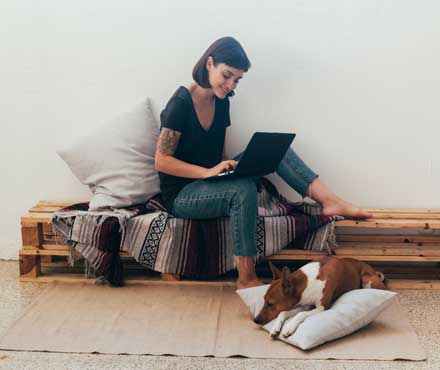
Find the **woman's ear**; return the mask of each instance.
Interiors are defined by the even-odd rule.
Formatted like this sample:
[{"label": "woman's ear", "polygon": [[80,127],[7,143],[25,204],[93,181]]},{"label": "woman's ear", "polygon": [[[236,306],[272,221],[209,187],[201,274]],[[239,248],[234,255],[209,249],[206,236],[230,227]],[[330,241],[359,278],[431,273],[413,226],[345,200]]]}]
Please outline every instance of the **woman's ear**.
[{"label": "woman's ear", "polygon": [[212,56],[208,56],[207,60],[206,61],[206,69],[209,71],[212,67],[214,63]]}]

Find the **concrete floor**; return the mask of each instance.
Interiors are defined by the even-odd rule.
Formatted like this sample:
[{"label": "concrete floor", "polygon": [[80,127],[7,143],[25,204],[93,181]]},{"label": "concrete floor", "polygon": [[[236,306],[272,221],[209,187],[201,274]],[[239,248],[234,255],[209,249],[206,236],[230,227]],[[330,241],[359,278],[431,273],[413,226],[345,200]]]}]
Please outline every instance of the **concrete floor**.
[{"label": "concrete floor", "polygon": [[[397,361],[349,361],[323,360],[319,361],[279,360],[256,360],[241,358],[227,358],[229,359],[167,356],[107,355],[97,355],[32,352],[0,351],[0,369],[38,370],[42,369],[67,370],[106,369],[152,369],[156,370],[167,369],[209,369],[213,370],[236,369],[263,369],[267,370],[298,369],[336,370],[351,369],[380,370],[380,369],[419,370],[431,369],[440,370],[440,291],[426,291],[404,290],[399,292],[401,306],[406,309],[410,321],[418,334],[421,345],[427,352],[428,360],[423,362]],[[46,285],[42,283],[19,283],[18,278],[18,261],[0,261],[1,300],[0,305],[0,335],[2,335],[9,325],[30,302],[42,292]]]}]

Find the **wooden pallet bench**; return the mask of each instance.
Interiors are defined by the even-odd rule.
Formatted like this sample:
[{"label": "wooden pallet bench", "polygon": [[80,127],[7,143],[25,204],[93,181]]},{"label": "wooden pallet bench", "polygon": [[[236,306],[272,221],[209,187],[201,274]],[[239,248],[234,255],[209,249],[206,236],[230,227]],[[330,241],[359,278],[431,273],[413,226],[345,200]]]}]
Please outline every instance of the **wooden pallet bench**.
[{"label": "wooden pallet bench", "polygon": [[[336,222],[336,240],[338,246],[335,251],[336,256],[355,258],[373,264],[386,264],[381,266],[383,273],[399,277],[390,284],[397,288],[430,288],[440,289],[440,210],[418,209],[368,209],[376,218],[365,221],[345,220]],[[56,243],[50,222],[53,212],[72,204],[72,202],[41,201],[21,217],[22,247],[19,253],[20,261],[20,279],[24,281],[77,280],[82,278],[82,274],[65,274],[51,275],[45,272],[58,267],[67,269],[68,246]],[[285,249],[265,260],[277,263],[304,263],[324,253],[292,249]],[[131,260],[130,269],[141,271],[147,270],[138,264],[125,252],[120,253],[125,262]],[[172,276],[162,273],[162,280],[173,280]],[[148,279],[157,279],[157,274],[152,273]],[[409,275],[413,279],[405,279]]]},{"label": "wooden pallet bench", "polygon": [[[364,221],[344,220],[336,223],[336,240],[338,246],[335,251],[336,256],[356,258],[364,261],[413,262],[440,262],[440,210],[416,209],[368,209],[376,218]],[[320,255],[320,252],[287,249],[281,251],[276,255],[267,258],[271,260],[297,260],[310,259],[310,255]]]}]

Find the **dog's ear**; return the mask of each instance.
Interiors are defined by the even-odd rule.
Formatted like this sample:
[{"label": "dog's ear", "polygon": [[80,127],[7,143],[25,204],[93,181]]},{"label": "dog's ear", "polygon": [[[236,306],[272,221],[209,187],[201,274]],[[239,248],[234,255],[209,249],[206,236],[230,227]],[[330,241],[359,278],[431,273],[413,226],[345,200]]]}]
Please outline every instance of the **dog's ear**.
[{"label": "dog's ear", "polygon": [[273,274],[273,280],[280,279],[281,277],[282,272],[271,262],[269,262],[269,265],[271,270]]},{"label": "dog's ear", "polygon": [[281,275],[282,287],[284,294],[288,295],[290,291],[291,285],[290,275],[291,273],[288,267],[286,266],[285,266],[282,271]]},{"label": "dog's ear", "polygon": [[383,273],[378,271],[376,271],[376,274],[379,278],[381,282],[382,280],[382,283],[385,279],[385,277]]}]

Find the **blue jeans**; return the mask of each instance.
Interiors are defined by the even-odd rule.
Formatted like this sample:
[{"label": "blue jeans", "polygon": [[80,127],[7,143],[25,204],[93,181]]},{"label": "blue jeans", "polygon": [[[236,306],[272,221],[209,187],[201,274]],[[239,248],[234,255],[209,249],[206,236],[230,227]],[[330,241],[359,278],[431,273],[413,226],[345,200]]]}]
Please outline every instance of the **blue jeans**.
[{"label": "blue jeans", "polygon": [[[259,177],[242,177],[233,179],[224,179],[216,181],[195,180],[184,187],[178,194],[173,203],[172,214],[177,217],[191,219],[205,219],[229,216],[233,245],[233,252],[235,256],[256,256],[257,252],[255,236],[257,216],[257,185]],[[290,147],[281,162],[276,172],[292,189],[305,196],[309,185],[318,175],[311,170]],[[233,159],[237,160],[242,156],[242,152]]]}]

